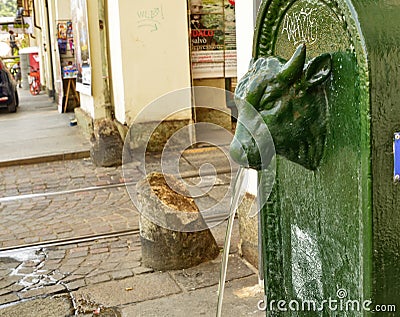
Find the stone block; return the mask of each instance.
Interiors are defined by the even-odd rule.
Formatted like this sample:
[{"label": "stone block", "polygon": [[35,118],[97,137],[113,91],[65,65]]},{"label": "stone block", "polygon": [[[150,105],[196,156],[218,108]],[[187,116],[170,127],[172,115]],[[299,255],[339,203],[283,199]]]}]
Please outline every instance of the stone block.
[{"label": "stone block", "polygon": [[77,121],[79,127],[85,136],[90,137],[92,134],[94,130],[93,124],[93,120],[91,116],[83,110],[78,107],[74,109],[75,117]]},{"label": "stone block", "polygon": [[139,205],[141,205],[140,232],[142,247],[142,264],[157,270],[164,270],[188,268],[218,257],[219,249],[211,231],[207,228],[200,212],[193,200],[189,195],[185,187],[172,176],[158,173],[152,173],[137,184]]},{"label": "stone block", "polygon": [[94,132],[91,137],[92,147],[90,151],[91,157],[95,165],[105,167],[117,166],[122,164],[122,160],[123,142],[118,129],[116,125],[112,120],[108,119],[102,119],[94,121]]},{"label": "stone block", "polygon": [[211,123],[219,126],[229,131],[232,130],[232,126],[231,115],[225,110],[213,109],[205,107],[196,107],[196,118],[197,122],[202,122]]},{"label": "stone block", "polygon": [[[239,207],[237,212],[239,225],[239,233],[240,237],[239,246],[240,254],[250,263],[255,267],[258,268],[258,218],[256,214],[256,210],[257,206],[256,202],[256,198],[253,194],[246,193]],[[251,218],[250,215],[255,215]]]},{"label": "stone block", "polygon": [[170,143],[168,144],[170,148],[181,148],[190,144],[189,133],[182,133],[179,138],[175,138],[171,143],[171,137],[178,131],[187,126],[191,122],[188,120],[166,120],[159,122],[153,122],[135,123],[131,125],[128,133],[126,136],[129,143],[129,149],[135,150],[144,148],[147,152],[162,152],[168,140]]}]

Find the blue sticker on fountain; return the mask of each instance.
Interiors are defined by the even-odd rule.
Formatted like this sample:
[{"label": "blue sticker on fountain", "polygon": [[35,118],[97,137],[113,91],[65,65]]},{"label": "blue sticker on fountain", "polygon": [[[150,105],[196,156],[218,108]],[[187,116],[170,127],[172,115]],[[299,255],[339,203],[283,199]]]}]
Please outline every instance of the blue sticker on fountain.
[{"label": "blue sticker on fountain", "polygon": [[393,148],[394,152],[394,179],[396,182],[400,182],[400,132],[398,132],[394,134],[394,144]]}]

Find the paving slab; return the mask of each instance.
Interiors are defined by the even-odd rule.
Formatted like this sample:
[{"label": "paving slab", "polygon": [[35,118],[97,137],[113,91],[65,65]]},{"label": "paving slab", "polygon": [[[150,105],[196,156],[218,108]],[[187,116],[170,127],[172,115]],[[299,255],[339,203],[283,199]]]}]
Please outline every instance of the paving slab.
[{"label": "paving slab", "polygon": [[[187,291],[192,291],[198,289],[215,285],[218,285],[219,281],[221,264],[221,256],[216,259],[185,270],[171,271],[170,274],[181,287]],[[229,256],[229,260],[226,280],[229,281],[242,278],[249,276],[254,275],[254,271],[252,270],[240,259],[235,255]]]},{"label": "paving slab", "polygon": [[153,153],[148,153],[145,158],[145,165],[141,164],[139,167],[140,171],[144,174],[148,174],[152,172],[160,172],[168,174],[172,174],[177,175],[178,173],[183,177],[186,175],[196,175],[197,171],[195,167],[188,162],[182,154],[178,152],[164,152],[163,154]]},{"label": "paving slab", "polygon": [[[224,172],[237,171],[238,165],[230,159],[229,154],[229,147],[225,146],[226,147],[215,148],[217,147],[211,147],[189,150],[184,152],[183,156],[188,162],[199,170],[203,167],[203,172],[206,174],[214,174],[215,171]],[[206,163],[212,163],[212,167],[207,164],[205,166],[202,166]]]},{"label": "paving slab", "polygon": [[181,293],[182,291],[168,273],[157,272],[152,274],[145,274],[128,278],[121,280],[102,283],[101,287],[94,285],[82,288],[73,293],[73,296],[78,300],[81,298],[90,298],[91,300],[104,306],[111,307],[125,305],[135,303],[167,296],[173,294]]},{"label": "paving slab", "polygon": [[45,157],[49,158],[53,156],[54,160],[69,156],[67,154],[80,153],[84,156],[89,156],[90,145],[89,140],[85,138],[77,126],[69,126],[70,121],[75,114],[69,113],[60,114],[57,109],[57,105],[43,92],[36,96],[32,96],[27,90],[19,89],[20,105],[16,113],[9,113],[6,111],[0,111],[0,134],[2,137],[0,140],[0,165],[5,165],[25,163],[31,162],[38,158]]},{"label": "paving slab", "polygon": [[[182,293],[136,304],[130,305],[121,309],[122,316],[127,317],[135,316],[138,317],[185,317],[189,316],[194,317],[208,317],[216,315],[218,297],[217,290],[217,286],[213,286],[194,291]],[[262,298],[262,294],[258,293],[246,292],[246,289],[254,287],[257,282],[255,275],[247,278],[236,280],[228,283],[225,291],[223,305],[222,316],[251,316],[258,317],[265,316],[265,312],[261,312],[258,308],[257,304]]]},{"label": "paving slab", "polygon": [[29,316],[52,317],[69,317],[73,315],[73,307],[70,299],[66,296],[55,296],[41,299],[37,299],[30,301],[22,302],[17,305],[13,305],[6,308],[3,308],[0,312],[2,317],[16,317]]}]

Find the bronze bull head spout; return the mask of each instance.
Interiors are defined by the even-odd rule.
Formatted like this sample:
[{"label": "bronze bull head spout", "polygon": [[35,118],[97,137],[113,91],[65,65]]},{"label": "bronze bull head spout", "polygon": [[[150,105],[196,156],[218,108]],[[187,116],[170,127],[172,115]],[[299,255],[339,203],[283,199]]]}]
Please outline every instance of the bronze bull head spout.
[{"label": "bronze bull head spout", "polygon": [[298,47],[288,62],[276,57],[258,58],[252,65],[247,73],[238,84],[235,93],[235,100],[238,110],[238,121],[234,139],[231,144],[230,152],[233,159],[240,165],[257,169],[266,169],[274,154],[273,147],[275,146],[276,153],[311,170],[317,169],[323,156],[327,127],[327,98],[325,90],[326,83],[331,73],[331,54],[323,54],[306,63],[306,46],[303,44]]}]

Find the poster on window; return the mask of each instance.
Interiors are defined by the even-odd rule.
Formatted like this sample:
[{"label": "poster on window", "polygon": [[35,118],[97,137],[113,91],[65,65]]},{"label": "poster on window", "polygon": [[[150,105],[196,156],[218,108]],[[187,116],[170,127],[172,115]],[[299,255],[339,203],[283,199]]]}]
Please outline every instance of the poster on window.
[{"label": "poster on window", "polygon": [[17,22],[14,17],[7,18],[3,17],[2,18],[2,23],[0,26],[0,34],[8,34],[10,30],[17,34],[33,34],[33,22],[31,17],[23,17],[17,24]]},{"label": "poster on window", "polygon": [[190,27],[191,57],[193,78],[197,79],[202,78],[231,77],[236,77],[236,41],[235,18],[235,0],[189,0],[188,5],[190,9]]},{"label": "poster on window", "polygon": [[74,39],[73,43],[75,43],[74,52],[76,60],[77,69],[76,90],[84,94],[88,95],[92,95],[91,82],[91,67],[90,60],[89,37],[88,27],[87,10],[87,5],[86,0],[71,0],[72,20],[73,27],[74,31]]}]

